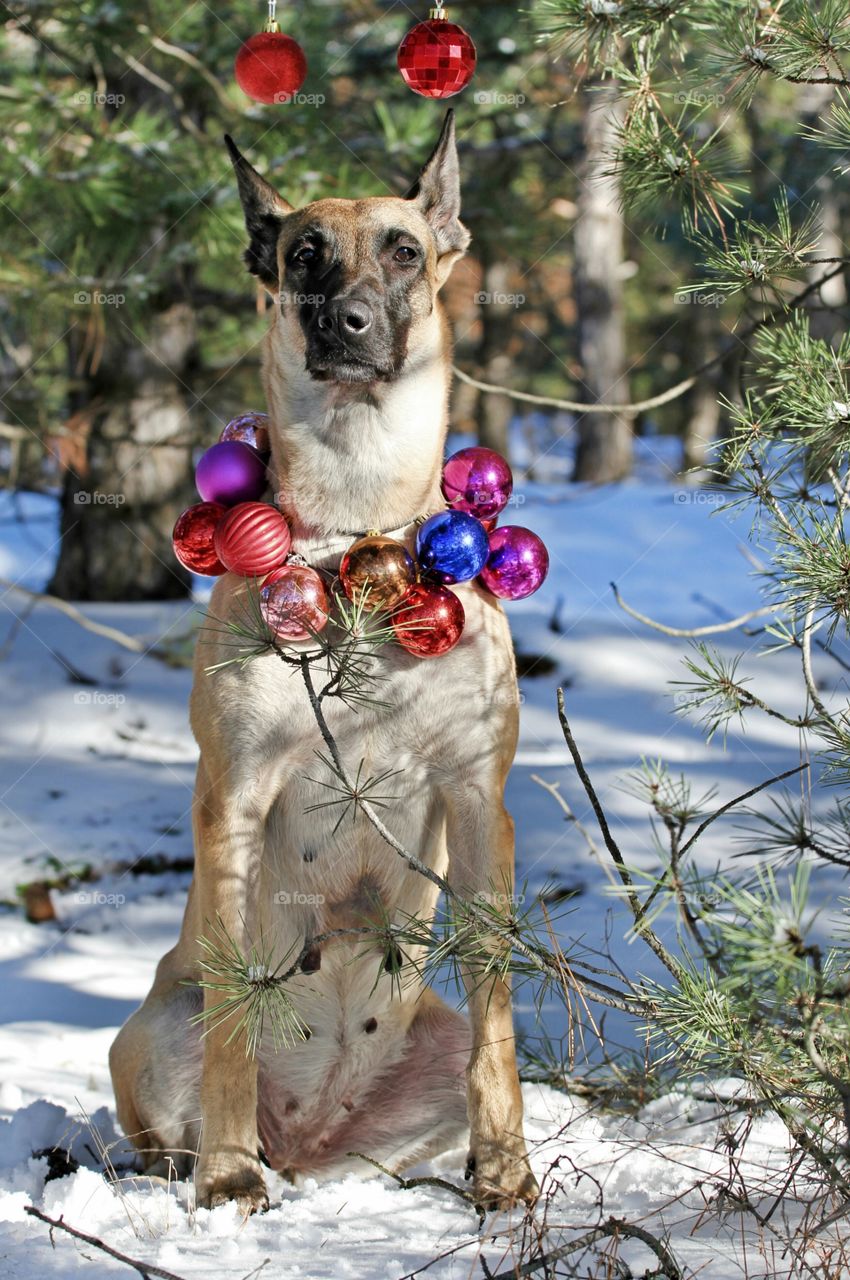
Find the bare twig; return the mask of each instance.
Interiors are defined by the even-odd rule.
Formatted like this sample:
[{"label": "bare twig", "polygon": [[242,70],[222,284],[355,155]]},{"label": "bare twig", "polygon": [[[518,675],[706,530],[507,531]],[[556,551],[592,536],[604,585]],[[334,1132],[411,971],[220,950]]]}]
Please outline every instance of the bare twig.
[{"label": "bare twig", "polygon": [[815,604],[811,603],[806,612],[801,639],[801,651],[802,665],[806,687],[813,706],[818,714],[827,722],[834,723],[833,719],[819,695],[815,682],[811,662],[811,639],[814,622]]},{"label": "bare twig", "polygon": [[627,404],[587,403],[559,398],[548,397],[519,391],[478,380],[455,366],[452,371],[460,381],[483,392],[503,394],[516,401],[550,407],[585,414],[620,412],[636,413],[660,406],[679,397],[692,388],[698,379],[697,373],[656,396],[646,400]]},{"label": "bare twig", "polygon": [[634,886],[634,882],[619,848],[612,835],[603,809],[588,774],[570,728],[565,709],[563,689],[559,687],[557,697],[559,718],[566,743],[580,779],[593,809],[605,844],[615,864],[621,881],[627,891],[627,897],[639,934],[674,978],[679,981],[682,975],[681,966],[667,950],[645,919],[645,912]]},{"label": "bare twig", "polygon": [[583,414],[608,413],[635,413],[658,407],[683,395],[693,387],[701,376],[727,359],[733,350],[742,345],[759,330],[787,311],[793,310],[835,276],[843,272],[844,264],[842,259],[839,264],[813,281],[793,297],[750,325],[739,334],[733,335],[732,340],[726,347],[702,363],[691,376],[655,396],[643,401],[624,403],[605,403],[587,404],[577,401],[535,395],[475,379],[454,365],[453,373],[462,382],[484,392],[503,395],[520,402],[536,404]]},{"label": "bare twig", "polygon": [[676,628],[665,625],[639,612],[625,602],[615,582],[610,583],[617,604],[625,613],[647,626],[666,635],[683,638],[694,638],[732,631],[757,618],[773,614],[783,606],[773,605],[760,607],[727,621],[693,628]]},{"label": "bare twig", "polygon": [[448,1191],[459,1198],[469,1206],[476,1208],[475,1198],[472,1192],[457,1186],[448,1180],[435,1176],[419,1176],[411,1178],[405,1178],[364,1153],[360,1152],[347,1152],[347,1157],[362,1159],[396,1182],[403,1190],[409,1190],[425,1186],[432,1187]]},{"label": "bare twig", "polygon": [[32,1205],[26,1205],[25,1212],[45,1223],[51,1228],[51,1243],[53,1229],[61,1229],[70,1235],[103,1252],[137,1271],[143,1280],[149,1280],[153,1276],[159,1280],[184,1280],[184,1278],[153,1264],[129,1257],[109,1245],[99,1238],[83,1232],[65,1223],[62,1218],[52,1219]]},{"label": "bare twig", "polygon": [[646,1229],[611,1216],[606,1222],[563,1245],[510,1270],[493,1275],[492,1280],[514,1280],[518,1277],[530,1276],[539,1271],[544,1271],[548,1275],[553,1264],[581,1250],[586,1249],[603,1239],[632,1238],[640,1241],[653,1251],[661,1267],[651,1274],[673,1280],[682,1280],[683,1273],[668,1249],[659,1239]]},{"label": "bare twig", "polygon": [[560,784],[556,782],[548,782],[536,774],[531,774],[530,779],[551,795],[562,809],[568,819],[580,833],[593,857],[598,861],[604,873],[612,884],[617,884],[617,877],[604,857],[587,829],[578,818],[564,796],[560,792]]},{"label": "bare twig", "polygon": [[703,821],[681,848],[679,855],[681,860],[709,826],[726,812],[770,786],[809,768],[808,762],[804,762],[764,781],[742,794],[723,804]]},{"label": "bare twig", "polygon": [[95,621],[87,617],[73,605],[62,599],[46,593],[36,592],[6,579],[0,578],[0,589],[14,592],[33,602],[45,604],[65,614],[85,630],[110,640],[124,648],[136,653],[142,653],[156,656],[158,652],[155,645],[150,645],[139,639],[110,626]]}]

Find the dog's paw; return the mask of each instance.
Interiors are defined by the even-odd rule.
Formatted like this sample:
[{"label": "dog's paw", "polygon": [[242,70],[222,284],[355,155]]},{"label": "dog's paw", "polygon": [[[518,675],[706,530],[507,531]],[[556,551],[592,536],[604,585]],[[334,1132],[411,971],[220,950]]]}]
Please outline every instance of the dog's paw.
[{"label": "dog's paw", "polygon": [[199,1177],[197,1184],[197,1202],[199,1207],[212,1209],[229,1202],[235,1202],[240,1213],[245,1219],[257,1212],[265,1212],[269,1207],[268,1195],[262,1175],[257,1171],[250,1170],[239,1173],[228,1174],[222,1173],[212,1177]]},{"label": "dog's paw", "polygon": [[533,1205],[539,1197],[539,1187],[530,1168],[524,1146],[519,1145],[514,1149],[505,1148],[494,1143],[481,1142],[471,1151],[467,1159],[466,1178],[472,1181],[472,1189],[476,1205],[483,1211],[503,1210]]}]

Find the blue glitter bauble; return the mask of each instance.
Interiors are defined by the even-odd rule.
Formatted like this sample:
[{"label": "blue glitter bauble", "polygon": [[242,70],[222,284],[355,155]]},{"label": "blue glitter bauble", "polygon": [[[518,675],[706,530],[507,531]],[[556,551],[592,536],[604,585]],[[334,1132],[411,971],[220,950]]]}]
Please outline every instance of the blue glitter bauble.
[{"label": "blue glitter bauble", "polygon": [[478,519],[464,512],[449,510],[430,517],[420,528],[416,540],[417,559],[421,570],[440,582],[446,584],[467,581],[478,576],[489,556],[489,543],[487,533]]}]

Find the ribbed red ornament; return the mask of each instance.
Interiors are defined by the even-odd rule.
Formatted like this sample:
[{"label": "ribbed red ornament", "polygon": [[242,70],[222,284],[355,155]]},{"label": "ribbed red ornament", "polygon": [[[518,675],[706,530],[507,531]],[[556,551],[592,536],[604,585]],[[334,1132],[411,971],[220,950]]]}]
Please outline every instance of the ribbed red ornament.
[{"label": "ribbed red ornament", "polygon": [[395,638],[402,647],[415,656],[422,657],[440,656],[454,647],[460,639],[465,624],[465,613],[459,597],[446,587],[417,584],[412,587],[391,617]]},{"label": "ribbed red ornament", "polygon": [[214,540],[216,553],[227,570],[246,577],[264,576],[280,565],[289,553],[291,541],[289,528],[282,514],[269,504],[257,502],[239,503],[229,510],[217,527]]},{"label": "ribbed red ornament", "polygon": [[476,64],[476,50],[473,41],[463,28],[445,19],[445,10],[438,8],[431,11],[431,16],[411,29],[401,42],[397,55],[398,68],[409,88],[416,93],[430,98],[441,99],[453,96],[466,87],[473,75]]},{"label": "ribbed red ornament", "polygon": [[269,104],[287,103],[301,87],[307,75],[307,62],[303,50],[293,38],[278,31],[266,31],[253,36],[243,43],[236,56],[234,67],[235,78],[242,91],[253,100]]},{"label": "ribbed red ornament", "polygon": [[218,524],[227,511],[225,506],[212,502],[201,502],[190,507],[179,516],[173,531],[173,549],[180,563],[194,573],[209,576],[218,576],[227,571],[215,552],[214,535]]}]

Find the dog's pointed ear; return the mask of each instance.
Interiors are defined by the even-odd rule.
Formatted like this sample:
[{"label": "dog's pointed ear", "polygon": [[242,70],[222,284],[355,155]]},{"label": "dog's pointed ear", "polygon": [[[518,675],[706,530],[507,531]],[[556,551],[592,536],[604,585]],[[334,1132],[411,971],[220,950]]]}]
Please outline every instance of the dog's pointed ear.
[{"label": "dog's pointed ear", "polygon": [[249,271],[255,275],[271,290],[278,289],[277,243],[283,219],[294,210],[253,167],[240,152],[229,135],[224,138],[236,174],[249,242],[244,258]]},{"label": "dog's pointed ear", "polygon": [[460,177],[455,132],[455,111],[448,109],[439,139],[433,152],[408,195],[428,221],[434,234],[440,256],[451,255],[448,265],[465,252],[472,238],[460,220]]}]

